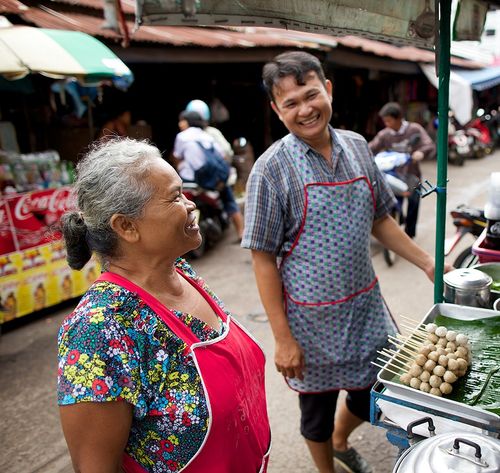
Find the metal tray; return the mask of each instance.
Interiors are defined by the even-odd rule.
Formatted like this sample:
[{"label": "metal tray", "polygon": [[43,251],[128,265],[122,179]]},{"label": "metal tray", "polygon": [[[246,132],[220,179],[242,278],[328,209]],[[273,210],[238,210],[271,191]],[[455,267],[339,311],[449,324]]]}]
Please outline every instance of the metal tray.
[{"label": "metal tray", "polygon": [[[391,391],[392,395],[397,397],[404,401],[411,402],[422,406],[422,412],[427,408],[441,411],[445,414],[453,415],[459,413],[462,417],[467,418],[485,423],[500,430],[500,416],[493,413],[477,407],[468,405],[452,400],[432,395],[393,381],[394,375],[384,368],[390,368],[394,371],[393,359],[398,355],[394,355],[378,373],[378,380]],[[428,323],[433,322],[438,315],[442,315],[460,320],[474,320],[492,317],[498,317],[500,314],[496,311],[452,304],[443,303],[441,304],[435,304],[429,311],[422,320],[421,323]]]}]

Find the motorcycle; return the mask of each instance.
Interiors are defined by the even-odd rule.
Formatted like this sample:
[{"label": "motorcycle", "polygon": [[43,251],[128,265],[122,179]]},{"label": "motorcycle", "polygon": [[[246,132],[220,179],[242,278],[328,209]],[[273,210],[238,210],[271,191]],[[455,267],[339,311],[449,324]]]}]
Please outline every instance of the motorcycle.
[{"label": "motorcycle", "polygon": [[[221,240],[225,231],[230,226],[230,218],[224,208],[219,191],[205,189],[193,182],[183,182],[183,191],[185,196],[196,204],[196,208],[195,213],[202,237],[202,243],[198,248],[189,252],[188,256],[195,259],[201,257],[208,249],[213,247],[217,242]],[[247,178],[254,161],[254,157],[253,150],[250,143],[244,138],[239,138],[233,141],[233,147],[234,155],[231,164],[230,171],[226,186],[232,187],[235,194],[237,202],[239,201],[238,195],[243,195]]]},{"label": "motorcycle", "polygon": [[463,130],[452,130],[448,133],[448,159],[450,163],[461,166],[465,163],[466,159],[473,157],[473,145],[474,139]]},{"label": "motorcycle", "polygon": [[[383,172],[389,185],[397,199],[397,203],[391,213],[392,217],[400,224],[404,224],[405,220],[403,210],[403,205],[404,199],[410,197],[413,190],[418,184],[418,178],[408,173],[408,166],[412,160],[411,151],[420,140],[420,136],[417,134],[410,137],[403,152],[391,150],[377,153],[374,157],[374,161],[381,172]],[[392,266],[395,261],[395,255],[391,250],[384,248],[383,252],[384,260],[388,266]]]},{"label": "motorcycle", "polygon": [[485,114],[484,109],[478,109],[476,118],[464,125],[463,130],[467,136],[472,138],[472,156],[478,159],[492,153],[494,144],[491,132],[488,123],[491,119],[491,114]]},{"label": "motorcycle", "polygon": [[[453,224],[456,228],[455,236],[445,239],[445,256],[448,256],[463,238],[469,233],[477,239],[486,227],[487,223],[482,210],[466,206],[462,204],[450,212],[453,219]],[[472,253],[472,244],[459,253],[452,265],[457,268],[471,267],[479,263],[477,256]]]},{"label": "motorcycle", "polygon": [[229,216],[225,211],[218,191],[207,190],[195,183],[185,182],[183,185],[183,192],[186,198],[194,202],[197,207],[195,211],[197,224],[199,225],[202,241],[199,247],[189,252],[188,256],[195,259],[200,257],[204,254],[206,250],[214,246],[222,237],[224,232],[229,227]]}]

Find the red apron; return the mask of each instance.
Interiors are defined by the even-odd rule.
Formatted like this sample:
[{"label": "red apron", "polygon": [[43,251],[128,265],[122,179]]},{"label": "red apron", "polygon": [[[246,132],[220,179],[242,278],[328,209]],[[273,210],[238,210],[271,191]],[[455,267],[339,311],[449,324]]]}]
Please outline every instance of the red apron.
[{"label": "red apron", "polygon": [[[133,283],[118,275],[106,272],[98,279],[109,281],[137,294],[180,339],[184,341],[190,351],[201,378],[209,415],[209,421],[207,433],[203,443],[191,460],[180,471],[187,473],[259,473],[266,472],[271,442],[269,424],[266,405],[264,371],[265,358],[262,350],[255,340],[234,320],[224,312],[206,292],[195,282],[178,270],[179,274],[192,284],[202,295],[226,326],[222,336],[202,343],[183,322],[151,295]],[[124,453],[123,468],[126,473],[143,473],[148,472],[128,455]]]}]

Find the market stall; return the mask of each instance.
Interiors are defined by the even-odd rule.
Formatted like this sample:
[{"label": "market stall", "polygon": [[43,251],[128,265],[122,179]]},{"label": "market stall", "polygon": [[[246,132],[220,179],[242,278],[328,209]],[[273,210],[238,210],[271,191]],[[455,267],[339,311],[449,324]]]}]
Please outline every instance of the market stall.
[{"label": "market stall", "polygon": [[[0,142],[0,324],[81,295],[96,278],[99,270],[95,261],[90,261],[82,271],[72,271],[67,264],[64,245],[58,227],[59,218],[67,210],[73,207],[72,188],[74,169],[73,163],[61,160],[57,152],[50,150],[36,153],[22,154]],[[68,82],[76,81],[82,86],[99,86],[105,82],[126,89],[133,80],[133,75],[126,65],[102,43],[89,35],[73,31],[40,29],[22,26],[0,27],[0,74],[6,79],[15,81],[29,74],[41,74],[61,82],[63,91]]]},{"label": "market stall", "polygon": [[[500,471],[500,397],[500,377],[494,377],[498,370],[500,314],[491,309],[490,289],[493,278],[486,279],[485,307],[469,307],[453,300],[443,305],[444,242],[446,209],[448,120],[452,0],[402,2],[395,0],[374,2],[366,0],[349,1],[319,0],[308,2],[288,0],[244,0],[235,2],[230,0],[209,0],[172,2],[165,0],[137,0],[137,23],[169,25],[238,25],[271,26],[340,35],[354,34],[435,49],[439,93],[438,112],[440,126],[438,132],[438,172],[437,183],[424,182],[421,189],[423,197],[436,195],[436,259],[434,297],[435,303],[422,320],[407,320],[408,335],[395,337],[392,348],[381,354],[379,380],[372,392],[372,423],[385,428],[390,441],[405,451],[395,468],[394,472],[479,471],[486,473]],[[453,17],[453,36],[455,40],[479,40],[489,5],[500,6],[500,2],[485,2],[477,0],[462,0],[454,3],[456,7]],[[434,421],[415,435],[413,426],[406,430],[409,421],[429,416],[438,423],[440,429],[451,431],[449,436],[442,437],[423,453],[414,455],[409,445],[417,439],[420,446],[428,447],[423,437],[435,434]],[[500,249],[476,248],[481,257],[500,262]],[[482,279],[473,273],[465,287],[473,292],[480,291],[476,286]],[[428,341],[426,331],[431,335],[434,342]],[[424,377],[425,381],[420,378],[428,361]],[[476,301],[475,293],[469,301]]]}]

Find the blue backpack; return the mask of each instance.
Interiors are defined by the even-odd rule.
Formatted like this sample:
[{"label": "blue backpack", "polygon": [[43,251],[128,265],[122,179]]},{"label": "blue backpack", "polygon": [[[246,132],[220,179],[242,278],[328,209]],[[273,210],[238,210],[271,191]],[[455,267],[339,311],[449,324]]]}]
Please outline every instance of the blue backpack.
[{"label": "blue backpack", "polygon": [[200,142],[196,142],[204,152],[205,158],[205,163],[202,167],[195,171],[195,180],[198,185],[206,189],[213,190],[219,190],[224,187],[229,175],[230,170],[229,166],[220,153],[214,148],[213,143],[209,148],[205,148]]}]

